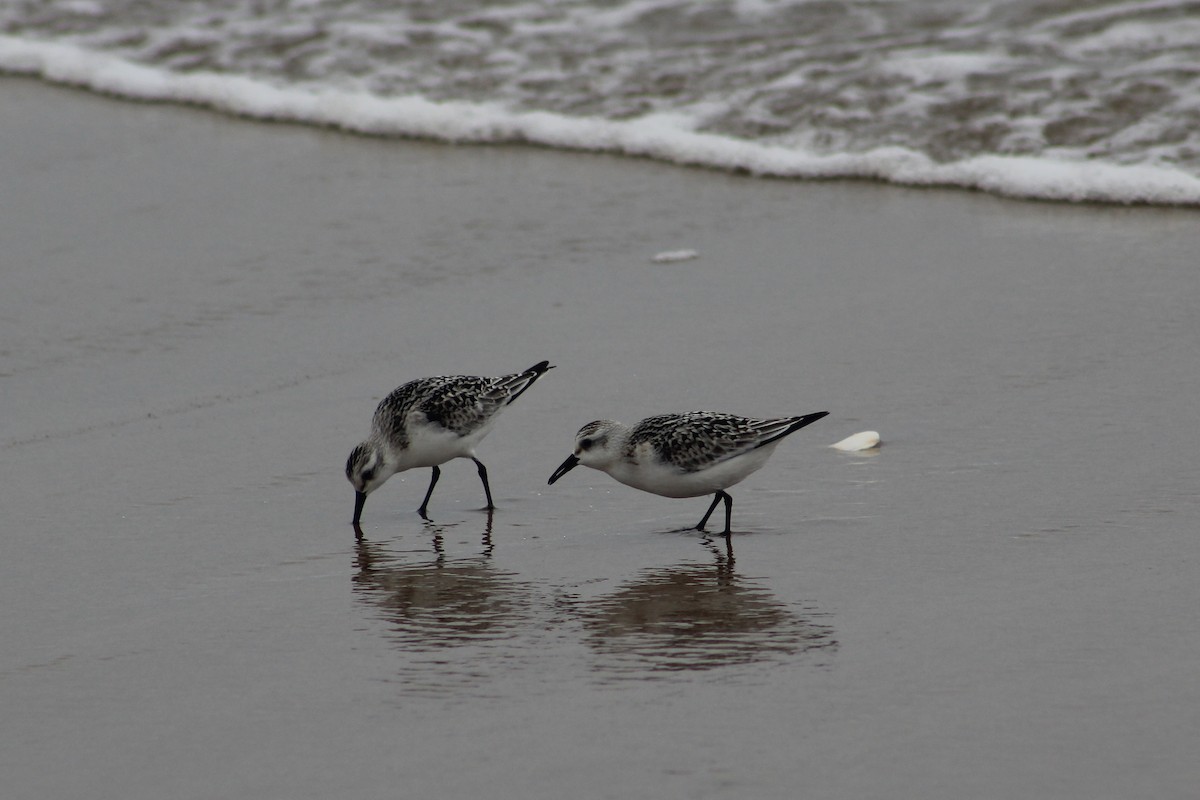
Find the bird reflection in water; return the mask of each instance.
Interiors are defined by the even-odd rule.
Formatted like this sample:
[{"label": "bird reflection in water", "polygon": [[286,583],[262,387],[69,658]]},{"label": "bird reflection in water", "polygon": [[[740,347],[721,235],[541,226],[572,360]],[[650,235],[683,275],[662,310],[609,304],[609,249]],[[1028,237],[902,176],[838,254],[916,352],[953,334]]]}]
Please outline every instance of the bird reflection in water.
[{"label": "bird reflection in water", "polygon": [[492,564],[491,517],[489,513],[478,554],[462,557],[447,557],[444,536],[454,525],[425,524],[432,537],[432,559],[425,550],[420,561],[413,561],[411,552],[397,557],[385,544],[357,539],[355,590],[361,601],[371,606],[388,625],[387,635],[408,658],[398,680],[415,693],[442,694],[477,689],[513,666],[530,646],[511,641],[531,625],[532,591],[510,574],[496,570]]},{"label": "bird reflection in water", "polygon": [[799,613],[772,596],[769,591],[736,573],[731,542],[726,539],[718,543],[706,538],[703,543],[715,556],[715,563],[688,564],[647,570],[615,592],[583,602],[587,640],[597,658],[594,668],[606,681],[665,678],[674,673],[788,660],[809,651],[830,652],[838,646],[831,627],[816,621],[826,615],[808,609]]}]

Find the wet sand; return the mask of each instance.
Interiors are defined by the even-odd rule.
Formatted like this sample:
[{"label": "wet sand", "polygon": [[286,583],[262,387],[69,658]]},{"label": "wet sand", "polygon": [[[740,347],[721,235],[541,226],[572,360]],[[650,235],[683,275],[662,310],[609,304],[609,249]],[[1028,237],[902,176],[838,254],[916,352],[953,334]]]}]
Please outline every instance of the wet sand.
[{"label": "wet sand", "polygon": [[[186,108],[131,104],[8,78],[0,81],[0,360],[3,557],[0,561],[0,769],[6,798],[695,798],[1193,798],[1200,703],[1200,468],[1197,464],[1200,218],[1195,211],[1022,203],[962,192],[761,180],[601,156],[365,139],[295,126],[254,124]],[[546,487],[581,423],[700,408],[766,416],[829,410],[832,415],[782,443],[767,467],[735,489],[733,546],[688,531],[708,504],[646,496],[583,468]],[[558,366],[513,406],[480,449],[499,508],[489,520],[471,463],[445,466],[426,524],[416,514],[429,471],[397,476],[367,501],[361,542],[348,525],[354,499],[341,467],[379,399],[398,383],[426,374],[514,372],[545,358]],[[842,454],[826,446],[862,429],[879,429],[886,444],[875,454]],[[696,249],[696,260],[652,264],[656,252]]]}]

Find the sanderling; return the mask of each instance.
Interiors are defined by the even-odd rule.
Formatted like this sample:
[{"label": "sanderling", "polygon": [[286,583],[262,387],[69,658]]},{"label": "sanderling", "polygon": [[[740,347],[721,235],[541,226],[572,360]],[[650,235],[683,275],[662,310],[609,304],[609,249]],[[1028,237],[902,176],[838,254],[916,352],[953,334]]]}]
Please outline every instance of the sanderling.
[{"label": "sanderling", "polygon": [[520,373],[498,377],[444,376],[417,379],[395,389],[381,402],[373,415],[371,436],[354,448],[346,463],[345,474],[357,493],[353,521],[357,526],[367,496],[398,472],[419,467],[432,467],[432,478],[418,513],[425,517],[430,497],[440,476],[440,465],[455,458],[471,458],[476,465],[484,488],[489,511],[494,508],[486,467],[475,456],[475,447],[491,429],[498,415],[552,366],[543,361]]},{"label": "sanderling", "polygon": [[659,495],[675,498],[695,497],[715,493],[712,504],[695,529],[702,530],[719,502],[725,503],[725,535],[730,534],[732,499],[725,489],[738,483],[763,466],[782,438],[826,416],[830,412],[818,412],[801,416],[760,420],[713,412],[690,412],[649,417],[631,428],[611,420],[598,420],[583,426],[576,435],[574,452],[554,471],[548,482],[552,484],[579,464],[606,472],[621,483]]}]

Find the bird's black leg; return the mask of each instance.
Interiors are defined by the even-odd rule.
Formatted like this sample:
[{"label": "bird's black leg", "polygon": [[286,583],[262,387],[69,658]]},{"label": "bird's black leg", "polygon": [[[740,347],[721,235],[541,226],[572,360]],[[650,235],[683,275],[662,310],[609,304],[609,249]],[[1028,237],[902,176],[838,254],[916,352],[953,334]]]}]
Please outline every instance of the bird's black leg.
[{"label": "bird's black leg", "polygon": [[714,499],[708,510],[703,517],[695,529],[700,531],[704,531],[704,527],[720,500],[724,492],[719,490],[714,496]]},{"label": "bird's black leg", "polygon": [[440,476],[440,466],[433,466],[431,481],[424,499],[418,511],[419,515],[423,517],[427,517],[427,507],[435,486]]},{"label": "bird's black leg", "polygon": [[488,479],[488,474],[485,465],[476,458],[472,458],[478,469],[478,474],[482,482],[484,488],[487,501],[486,509],[490,511],[495,509],[493,502]]},{"label": "bird's black leg", "polygon": [[705,525],[720,501],[724,500],[725,506],[726,525],[723,534],[727,536],[731,533],[731,523],[732,497],[721,489],[714,495],[714,499],[708,510],[698,525],[696,526],[696,530],[703,531]]}]

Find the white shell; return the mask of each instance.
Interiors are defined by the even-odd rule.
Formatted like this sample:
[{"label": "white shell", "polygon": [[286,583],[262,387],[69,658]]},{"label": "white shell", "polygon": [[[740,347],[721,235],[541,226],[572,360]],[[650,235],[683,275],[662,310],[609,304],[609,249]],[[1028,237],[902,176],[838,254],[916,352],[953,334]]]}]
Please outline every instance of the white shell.
[{"label": "white shell", "polygon": [[696,250],[682,249],[682,250],[660,252],[651,258],[652,263],[669,263],[689,260],[697,258],[699,255]]},{"label": "white shell", "polygon": [[843,451],[851,452],[871,449],[879,446],[881,440],[878,431],[864,431],[855,434],[832,445],[829,447]]}]

